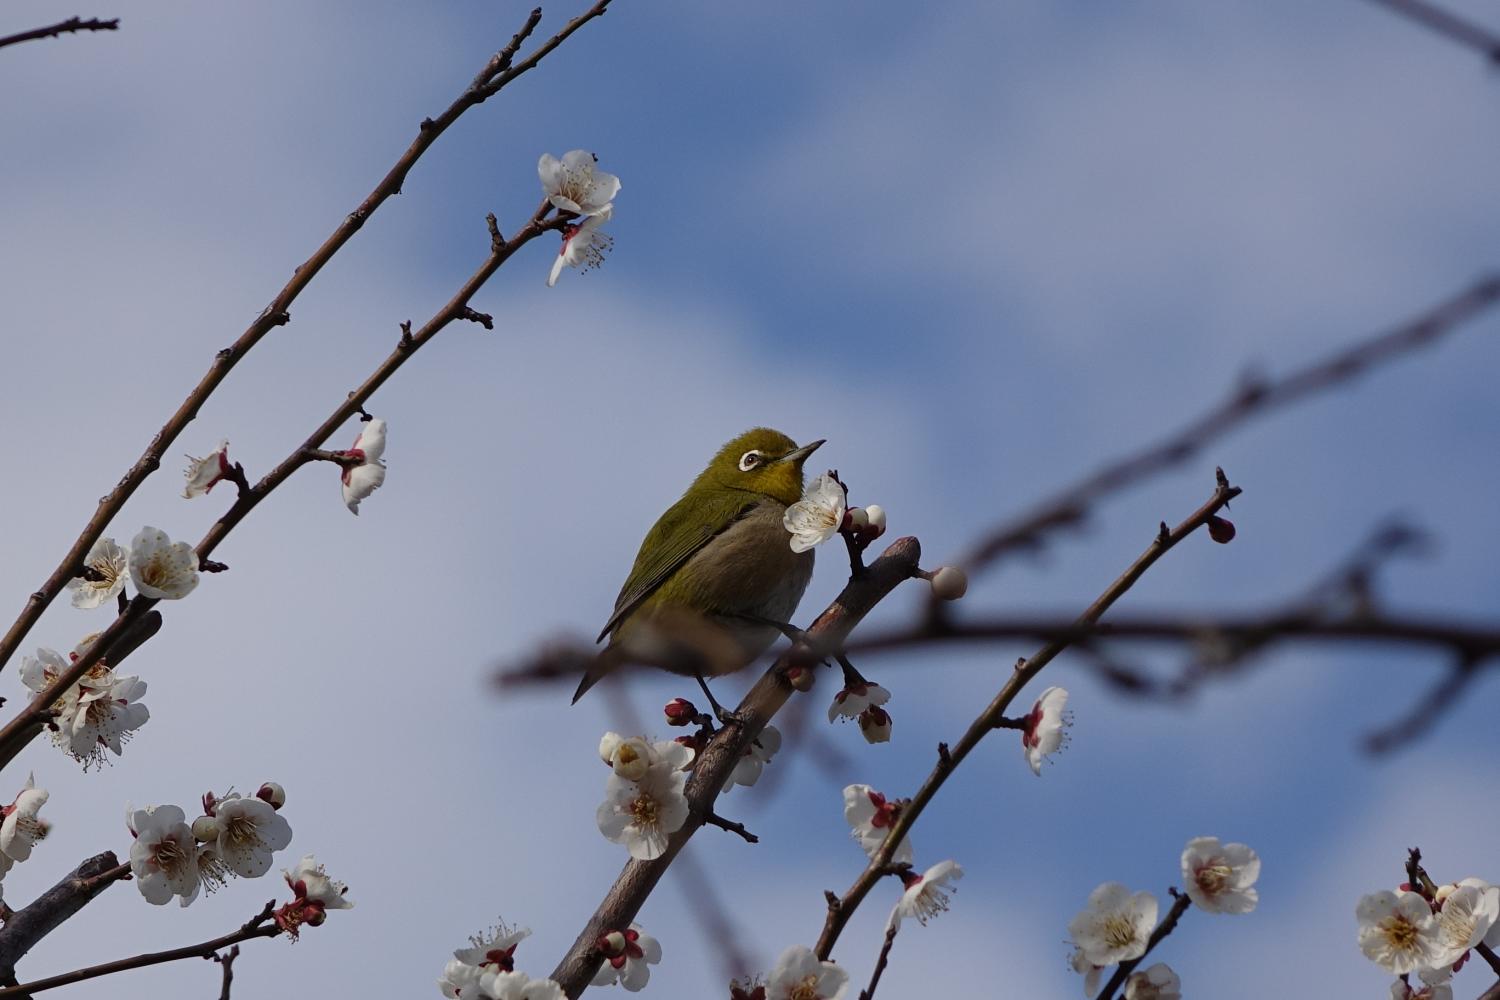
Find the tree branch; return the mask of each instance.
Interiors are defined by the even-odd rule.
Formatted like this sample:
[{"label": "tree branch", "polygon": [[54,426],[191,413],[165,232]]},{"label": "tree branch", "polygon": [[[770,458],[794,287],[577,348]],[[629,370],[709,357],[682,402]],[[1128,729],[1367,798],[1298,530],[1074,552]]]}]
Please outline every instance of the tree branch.
[{"label": "tree branch", "polygon": [[1327,358],[1275,380],[1246,378],[1234,395],[1158,443],[1117,460],[1033,506],[1030,511],[989,533],[959,562],[975,573],[1009,552],[1038,546],[1048,531],[1082,522],[1089,508],[1101,498],[1165,469],[1182,464],[1207,445],[1250,419],[1348,381],[1378,365],[1435,342],[1500,301],[1500,274],[1492,274],[1409,322],[1337,352]]},{"label": "tree branch", "polygon": [[0,38],[0,48],[27,41],[59,36],[66,32],[91,31],[113,31],[118,29],[119,19],[102,20],[97,18],[84,19],[75,16],[53,25],[21,32]]},{"label": "tree branch", "polygon": [[128,874],[129,866],[119,864],[114,853],[107,851],[87,859],[54,886],[25,907],[13,913],[0,930],[0,981],[14,976],[15,964],[43,938],[73,916],[114,882]]},{"label": "tree branch", "polygon": [[[651,861],[630,860],[551,976],[574,999],[586,989],[601,958],[593,942],[607,929],[628,926],[683,846],[704,823],[727,778],[752,740],[793,694],[784,674],[789,665],[806,663],[806,650],[795,646],[765,672],[741,702],[737,710],[743,723],[722,727],[698,757],[685,791],[691,808],[686,824],[671,837],[665,854]],[[839,644],[877,603],[918,570],[921,549],[916,539],[908,537],[895,540],[857,579],[851,579],[831,605],[815,621],[807,632],[815,641]]]},{"label": "tree branch", "polygon": [[579,27],[603,13],[610,0],[599,0],[588,12],[573,20],[558,34],[513,68],[510,64],[515,51],[533,29],[541,14],[536,10],[506,48],[492,58],[476,80],[436,119],[424,119],[414,140],[377,185],[308,258],[295,269],[290,280],[232,345],[219,351],[208,370],[150,442],[145,451],[113,489],[100,500],[95,512],[60,563],[39,589],[30,596],[14,623],[0,639],[0,670],[8,662],[46,608],[80,571],[90,548],[133,493],[159,466],[164,455],[237,363],[272,329],[290,322],[289,307],[312,280],[388,198],[399,193],[409,171],[433,143],[468,110],[497,93],[506,83],[532,68]]},{"label": "tree branch", "polygon": [[[953,772],[986,735],[993,732],[1016,696],[1036,675],[1071,643],[1066,637],[1051,640],[1029,659],[1021,660],[1000,691],[955,745],[940,753],[938,761],[915,796],[903,809],[868,865],[843,896],[831,901],[815,951],[819,958],[826,961],[850,917],[887,869],[897,846],[906,838],[913,824]],[[1220,469],[1217,488],[1210,500],[1173,529],[1158,534],[1147,549],[1078,617],[1079,624],[1092,625],[1164,554],[1205,523],[1242,491],[1230,485]]]},{"label": "tree branch", "polygon": [[[271,900],[256,916],[233,932],[201,943],[154,953],[145,953],[127,958],[83,968],[48,978],[0,989],[0,998],[15,996],[20,997],[116,973],[189,958],[215,959],[218,951],[255,938],[274,937],[282,931],[271,921],[275,903]],[[226,962],[222,996],[227,996],[231,975]]]},{"label": "tree branch", "polygon": [[1425,0],[1369,0],[1377,5],[1385,7],[1424,27],[1457,43],[1477,51],[1493,62],[1500,63],[1500,36],[1458,16]]}]

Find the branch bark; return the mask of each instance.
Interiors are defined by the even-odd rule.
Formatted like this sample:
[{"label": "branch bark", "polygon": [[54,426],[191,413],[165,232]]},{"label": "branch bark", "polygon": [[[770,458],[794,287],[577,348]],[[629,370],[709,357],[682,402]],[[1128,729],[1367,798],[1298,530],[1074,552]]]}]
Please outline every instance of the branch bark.
[{"label": "branch bark", "polygon": [[[806,650],[795,648],[779,658],[761,677],[737,707],[742,724],[722,727],[698,757],[686,789],[690,810],[688,821],[670,840],[666,853],[653,861],[630,860],[551,976],[574,999],[587,988],[601,959],[593,944],[604,931],[628,926],[684,845],[705,822],[728,776],[751,741],[788,700],[793,691],[783,675],[789,666],[806,662]],[[895,540],[861,575],[851,579],[836,599],[807,630],[812,640],[837,646],[878,602],[917,571],[921,550],[916,538],[907,537]]]},{"label": "branch bark", "polygon": [[53,25],[21,32],[0,38],[0,48],[27,41],[59,36],[63,33],[86,31],[113,31],[118,29],[119,18],[105,20],[96,18],[84,19],[75,16]]},{"label": "branch bark", "polygon": [[[128,874],[128,865],[121,865],[113,852],[107,851],[87,859],[54,886],[31,903],[13,914],[0,930],[0,981],[9,981],[14,975],[16,963],[43,938],[73,916],[114,882]],[[10,991],[0,991],[1,996]]]}]

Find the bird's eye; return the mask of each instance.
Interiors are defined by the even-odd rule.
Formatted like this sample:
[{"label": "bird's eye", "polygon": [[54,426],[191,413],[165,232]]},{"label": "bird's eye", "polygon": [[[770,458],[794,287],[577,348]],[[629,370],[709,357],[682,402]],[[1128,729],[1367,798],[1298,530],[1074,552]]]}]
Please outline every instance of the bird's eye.
[{"label": "bird's eye", "polygon": [[757,450],[752,450],[745,453],[741,458],[739,464],[739,470],[748,472],[762,461],[762,454]]}]

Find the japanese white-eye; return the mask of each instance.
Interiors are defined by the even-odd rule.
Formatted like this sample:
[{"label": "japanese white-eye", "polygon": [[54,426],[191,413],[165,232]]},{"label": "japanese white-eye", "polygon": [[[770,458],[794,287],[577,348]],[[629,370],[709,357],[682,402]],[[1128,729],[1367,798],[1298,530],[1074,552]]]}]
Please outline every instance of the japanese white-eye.
[{"label": "japanese white-eye", "polygon": [[611,640],[582,677],[573,701],[623,662],[640,659],[679,673],[715,676],[743,669],[769,647],[792,616],[810,580],[814,563],[813,551],[793,553],[783,519],[787,507],[803,497],[803,462],[823,443],[822,439],[800,447],[784,433],[756,427],[725,444],[682,496],[648,531],[599,640]]}]

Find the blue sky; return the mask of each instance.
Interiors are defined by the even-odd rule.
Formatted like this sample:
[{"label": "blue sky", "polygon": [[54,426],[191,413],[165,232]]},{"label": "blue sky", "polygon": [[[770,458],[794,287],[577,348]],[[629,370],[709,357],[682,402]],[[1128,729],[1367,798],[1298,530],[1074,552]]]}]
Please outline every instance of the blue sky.
[{"label": "blue sky", "polygon": [[[260,942],[237,966],[237,998],[280,996],[293,981],[319,991],[424,994],[451,948],[498,916],[533,927],[519,966],[546,974],[624,861],[592,824],[604,781],[593,746],[615,719],[601,698],[568,709],[565,690],[495,696],[486,673],[550,636],[596,633],[643,532],[724,439],[761,422],[829,443],[819,454],[940,564],[995,521],[1215,402],[1247,367],[1277,373],[1420,311],[1500,263],[1498,81],[1478,58],[1366,4],[1014,4],[736,6],[623,1],[505,95],[465,117],[216,395],[171,453],[203,453],[225,436],[253,476],[282,458],[391,347],[400,320],[428,317],[485,255],[484,212],[510,231],[537,203],[536,157],[586,146],[623,179],[607,266],[544,288],[550,246],[524,251],[475,300],[498,327],[447,331],[371,404],[391,425],[388,484],[351,519],[326,468],[303,471],[219,551],[231,569],[167,612],[167,628],[131,664],[150,684],[151,721],[112,769],[84,776],[48,745],[27,751],[58,830],[5,884],[8,903],[29,899],[88,853],[128,847],[120,810],[274,778],[288,787],[294,858],[315,850],[360,902],[294,947]],[[7,469],[0,576],[18,607],[189,386],[404,148],[418,120],[443,108],[524,16],[525,4],[269,3],[231,10],[165,2],[119,9],[121,32],[31,43],[0,52],[4,201],[0,463]],[[1246,919],[1191,914],[1162,951],[1194,996],[1380,995],[1386,979],[1355,947],[1354,901],[1397,880],[1404,847],[1420,843],[1439,877],[1498,877],[1489,760],[1496,681],[1486,678],[1425,742],[1388,761],[1362,757],[1358,739],[1440,674],[1440,660],[1369,649],[1286,648],[1258,671],[1173,708],[1120,701],[1063,657],[1043,680],[1073,690],[1073,745],[1037,781],[1007,733],[975,754],[917,828],[918,861],[955,857],[969,870],[949,915],[903,934],[880,992],[896,997],[1000,983],[1016,995],[1081,995],[1066,965],[1066,923],[1100,880],[1165,892],[1185,840],[1203,833],[1251,843],[1263,856],[1262,907]],[[1494,512],[1500,317],[1490,315],[1440,347],[1241,431],[1182,469],[1102,504],[1087,529],[975,582],[963,611],[1076,613],[1142,549],[1160,519],[1177,520],[1207,498],[1217,464],[1245,489],[1230,547],[1193,538],[1145,577],[1122,608],[1254,609],[1299,591],[1393,513],[1432,529],[1440,543],[1428,558],[1391,567],[1381,593],[1402,608],[1484,616],[1500,597]],[[844,889],[862,867],[840,816],[840,788],[854,780],[907,795],[1027,646],[874,657],[860,666],[894,691],[895,739],[872,749],[844,726],[824,734],[845,759],[825,769],[789,749],[774,794],[736,790],[723,807],[763,836],[757,848],[706,830],[691,849],[717,876],[748,950],[767,966],[784,946],[816,937],[824,888]],[[269,885],[239,883],[185,910],[152,910],[127,886],[112,890],[22,964],[23,978],[220,934],[260,907]],[[717,995],[718,955],[668,882],[641,915],[667,951],[647,996]],[[223,501],[181,501],[174,457],[121,514],[116,538],[147,524],[196,540]],[[848,929],[835,956],[863,982],[877,950],[891,886]],[[124,997],[209,988],[209,972],[190,963],[91,987]],[[66,649],[104,620],[62,605],[33,631],[33,643]],[[802,605],[809,618],[844,582],[831,552]],[[634,711],[649,716],[682,685],[647,679],[632,689]],[[53,4],[11,2],[3,31],[58,19]],[[872,625],[899,625],[921,595],[913,588],[882,605]],[[1500,28],[1489,4],[1449,5]],[[574,11],[549,6],[544,31]]]}]

